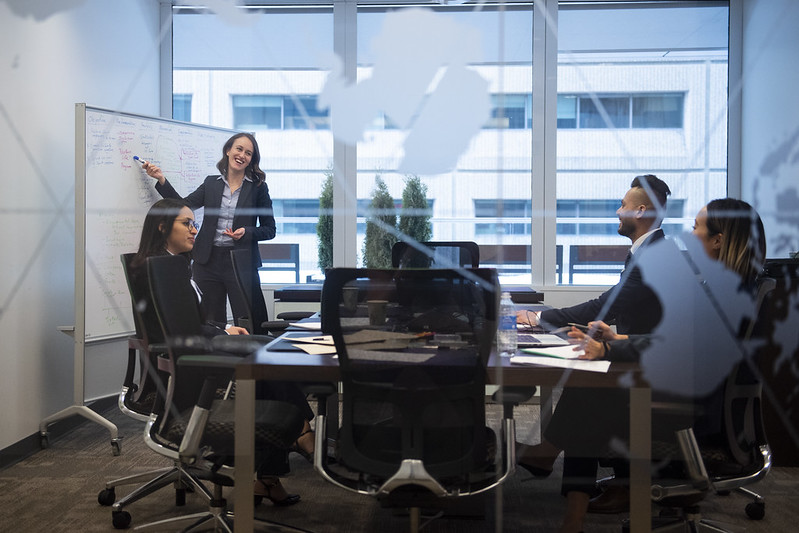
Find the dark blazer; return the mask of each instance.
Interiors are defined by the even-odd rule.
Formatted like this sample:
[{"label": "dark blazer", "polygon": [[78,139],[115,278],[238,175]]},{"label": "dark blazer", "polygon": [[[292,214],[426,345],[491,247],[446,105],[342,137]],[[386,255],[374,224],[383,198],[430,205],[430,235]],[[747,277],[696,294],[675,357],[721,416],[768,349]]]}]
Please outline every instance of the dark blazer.
[{"label": "dark blazer", "polygon": [[[252,182],[244,179],[234,214],[232,229],[245,228],[244,238],[234,242],[234,247],[248,249],[251,253],[251,264],[254,269],[261,267],[262,263],[258,247],[258,241],[274,239],[276,232],[276,226],[272,208],[272,203],[266,183],[257,186]],[[204,208],[203,222],[198,234],[192,254],[194,261],[204,265],[210,258],[218,221],[218,210],[221,205],[224,183],[219,175],[209,175],[197,189],[184,198],[177,193],[168,180],[162,185],[156,183],[156,189],[163,198],[184,199],[193,210]]]},{"label": "dark blazer", "polygon": [[[640,334],[652,332],[660,321],[662,314],[662,307],[654,291],[643,283],[640,269],[633,264],[632,270],[616,285],[596,298],[567,308],[544,310],[541,315],[543,325],[553,328],[566,326],[569,322],[585,324],[594,320],[600,319],[606,322],[615,322],[619,334]],[[643,242],[637,253],[641,253],[646,246],[664,238],[664,232],[659,228]],[[608,300],[612,303],[604,316],[600,316],[600,312]]]}]

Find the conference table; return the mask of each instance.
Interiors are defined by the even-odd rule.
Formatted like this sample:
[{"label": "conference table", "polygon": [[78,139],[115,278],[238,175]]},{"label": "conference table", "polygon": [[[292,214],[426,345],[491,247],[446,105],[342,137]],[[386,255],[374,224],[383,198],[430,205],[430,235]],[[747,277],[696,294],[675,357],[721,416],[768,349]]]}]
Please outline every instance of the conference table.
[{"label": "conference table", "polygon": [[[537,386],[547,391],[554,387],[616,387],[621,382],[626,383],[630,393],[630,476],[631,492],[630,523],[633,533],[651,531],[650,469],[651,449],[651,392],[649,386],[641,380],[637,365],[633,363],[612,363],[607,373],[567,369],[544,366],[512,364],[509,359],[492,354],[487,365],[487,381],[491,384],[503,386]],[[337,382],[340,378],[338,360],[330,355],[312,355],[297,351],[281,351],[279,338],[243,359],[236,368],[235,452],[236,457],[234,497],[235,503],[235,533],[252,532],[254,507],[253,495],[254,449],[254,429],[255,381],[260,380],[278,380],[312,382]],[[546,419],[543,406],[550,405],[542,399],[542,425]]]}]

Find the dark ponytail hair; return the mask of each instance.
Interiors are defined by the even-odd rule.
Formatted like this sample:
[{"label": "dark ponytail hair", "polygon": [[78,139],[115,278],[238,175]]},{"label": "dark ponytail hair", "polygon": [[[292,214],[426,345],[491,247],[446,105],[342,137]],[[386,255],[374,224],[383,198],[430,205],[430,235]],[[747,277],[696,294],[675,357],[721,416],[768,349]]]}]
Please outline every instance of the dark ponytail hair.
[{"label": "dark ponytail hair", "polygon": [[245,175],[251,178],[255,184],[257,186],[265,182],[265,173],[259,168],[260,160],[260,152],[257,141],[253,135],[249,133],[238,133],[229,138],[222,148],[222,157],[216,165],[217,169],[224,175],[227,175],[228,165],[228,160],[227,153],[231,148],[236,139],[243,137],[249,138],[253,146],[253,152],[250,163],[245,170]]}]

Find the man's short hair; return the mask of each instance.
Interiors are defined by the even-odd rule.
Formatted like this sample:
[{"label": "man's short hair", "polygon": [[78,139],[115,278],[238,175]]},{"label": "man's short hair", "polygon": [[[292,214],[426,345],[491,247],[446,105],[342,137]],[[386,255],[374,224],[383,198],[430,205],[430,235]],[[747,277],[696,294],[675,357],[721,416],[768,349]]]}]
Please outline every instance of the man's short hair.
[{"label": "man's short hair", "polygon": [[654,175],[650,174],[636,176],[632,181],[630,187],[633,188],[642,188],[647,194],[650,200],[656,200],[658,204],[654,207],[659,207],[665,210],[667,198],[671,193],[670,189],[666,183]]}]

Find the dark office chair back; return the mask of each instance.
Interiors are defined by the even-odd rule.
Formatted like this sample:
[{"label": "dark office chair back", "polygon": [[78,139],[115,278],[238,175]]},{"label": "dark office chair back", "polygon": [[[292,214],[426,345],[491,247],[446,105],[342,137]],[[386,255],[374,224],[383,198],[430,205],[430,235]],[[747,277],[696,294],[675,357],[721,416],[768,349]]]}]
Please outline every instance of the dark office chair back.
[{"label": "dark office chair back", "polygon": [[[493,269],[455,270],[402,270],[332,269],[326,276],[322,301],[323,330],[333,336],[342,371],[343,417],[338,446],[339,460],[349,468],[385,479],[397,473],[404,461],[420,461],[431,475],[437,478],[467,477],[473,472],[485,467],[488,447],[485,425],[485,368],[495,333],[499,284]],[[359,291],[357,310],[352,314],[352,297],[345,301],[344,292]]]},{"label": "dark office chair back", "polygon": [[[196,292],[191,282],[189,264],[185,257],[177,255],[168,255],[147,258],[147,266],[152,300],[164,333],[169,351],[169,361],[162,364],[162,369],[171,374],[177,373],[177,361],[182,355],[213,352],[212,342],[203,335],[203,321]],[[201,375],[183,378],[184,385],[180,390],[172,391],[164,400],[166,405],[175,407],[178,412],[191,408],[199,395],[203,380]],[[221,388],[232,378],[232,372],[227,372],[220,376],[219,382]],[[184,372],[188,375],[197,370],[189,369]]]},{"label": "dark office chair back", "polygon": [[479,246],[473,241],[431,241],[419,243],[415,242],[411,243],[403,241],[399,241],[392,246],[392,267],[397,268],[455,268],[459,267],[474,268],[480,267]]}]

